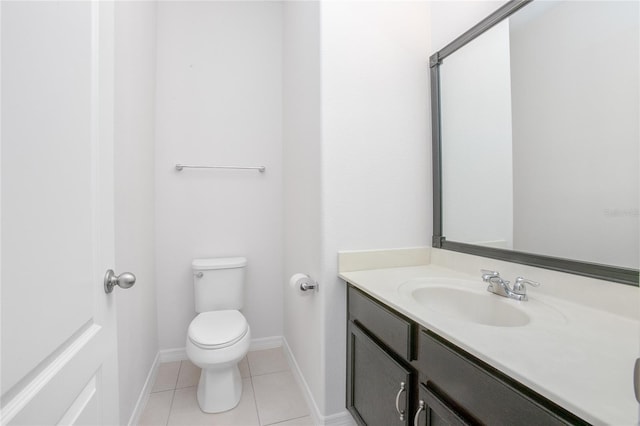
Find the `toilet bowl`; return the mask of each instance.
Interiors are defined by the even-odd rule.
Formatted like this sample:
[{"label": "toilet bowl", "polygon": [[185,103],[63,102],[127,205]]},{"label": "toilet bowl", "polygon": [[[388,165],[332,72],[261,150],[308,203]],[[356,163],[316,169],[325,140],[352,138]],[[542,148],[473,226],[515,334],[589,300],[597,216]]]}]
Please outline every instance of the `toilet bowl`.
[{"label": "toilet bowl", "polygon": [[242,392],[242,381],[237,363],[248,353],[251,339],[250,328],[244,316],[239,310],[242,306],[245,258],[224,258],[222,259],[195,259],[192,264],[195,292],[195,302],[197,315],[190,324],[187,331],[186,348],[187,355],[193,364],[202,368],[197,391],[197,400],[201,410],[207,413],[216,413],[232,409],[239,403]]},{"label": "toilet bowl", "polygon": [[186,347],[187,355],[194,364],[202,369],[197,391],[197,400],[202,411],[209,413],[215,413],[229,410],[239,403],[242,391],[242,381],[238,366],[239,361],[245,356],[248,351],[251,339],[249,327],[243,315],[238,310],[225,310],[201,313],[190,323]]}]

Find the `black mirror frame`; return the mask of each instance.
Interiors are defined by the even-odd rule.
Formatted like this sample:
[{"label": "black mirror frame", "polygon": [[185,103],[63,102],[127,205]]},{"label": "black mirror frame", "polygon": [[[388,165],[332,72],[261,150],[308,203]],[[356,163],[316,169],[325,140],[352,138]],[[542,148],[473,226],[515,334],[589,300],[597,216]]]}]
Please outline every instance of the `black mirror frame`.
[{"label": "black mirror frame", "polygon": [[447,241],[442,228],[442,185],[440,97],[440,85],[439,68],[443,59],[450,55],[498,23],[505,19],[525,6],[533,0],[511,0],[463,34],[430,57],[430,74],[432,129],[433,193],[433,233],[432,246],[438,248],[517,263],[626,284],[635,286],[639,286],[639,271],[635,269],[618,267],[509,250],[486,247],[465,243]]}]

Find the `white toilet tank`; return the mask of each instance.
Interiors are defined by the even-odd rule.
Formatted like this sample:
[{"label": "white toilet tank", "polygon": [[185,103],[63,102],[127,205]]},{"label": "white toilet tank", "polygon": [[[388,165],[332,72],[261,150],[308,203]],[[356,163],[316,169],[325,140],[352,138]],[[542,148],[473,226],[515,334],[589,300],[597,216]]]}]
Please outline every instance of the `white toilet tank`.
[{"label": "white toilet tank", "polygon": [[211,311],[231,309],[240,310],[243,306],[243,296],[244,276],[247,259],[243,257],[234,257],[232,258],[209,258],[193,259],[192,266],[195,295],[195,310],[199,313]]}]

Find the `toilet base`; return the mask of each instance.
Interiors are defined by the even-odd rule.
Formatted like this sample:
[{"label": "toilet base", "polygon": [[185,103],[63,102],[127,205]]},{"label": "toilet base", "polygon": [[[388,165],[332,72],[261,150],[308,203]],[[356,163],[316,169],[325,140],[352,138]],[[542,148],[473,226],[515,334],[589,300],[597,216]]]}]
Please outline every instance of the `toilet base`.
[{"label": "toilet base", "polygon": [[197,391],[197,401],[202,411],[206,413],[217,413],[229,410],[237,406],[240,400],[242,392],[242,380],[237,363],[232,365],[228,365],[224,368],[202,369]]},{"label": "toilet base", "polygon": [[201,410],[206,413],[217,413],[233,409],[240,401],[242,393],[242,380],[238,365],[242,359],[248,352],[251,340],[251,332],[247,325],[246,333],[240,340],[228,346],[212,349],[203,348],[194,344],[188,335],[186,342],[186,350],[187,356],[192,363],[202,369],[197,390],[197,400]]}]

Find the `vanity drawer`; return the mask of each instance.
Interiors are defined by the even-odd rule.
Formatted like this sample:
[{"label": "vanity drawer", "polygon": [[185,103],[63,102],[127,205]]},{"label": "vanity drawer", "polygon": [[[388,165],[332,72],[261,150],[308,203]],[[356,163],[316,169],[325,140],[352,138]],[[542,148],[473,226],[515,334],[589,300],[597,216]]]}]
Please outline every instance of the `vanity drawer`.
[{"label": "vanity drawer", "polygon": [[348,305],[349,319],[353,321],[361,326],[387,346],[406,360],[412,360],[412,334],[413,326],[411,322],[377,302],[353,286],[349,285],[348,290]]},{"label": "vanity drawer", "polygon": [[543,397],[451,344],[438,336],[423,329],[419,336],[419,352],[416,364],[421,374],[420,381],[425,382],[458,406],[462,412],[469,413],[474,420],[482,424],[497,425],[552,425],[585,424],[585,422]]}]

